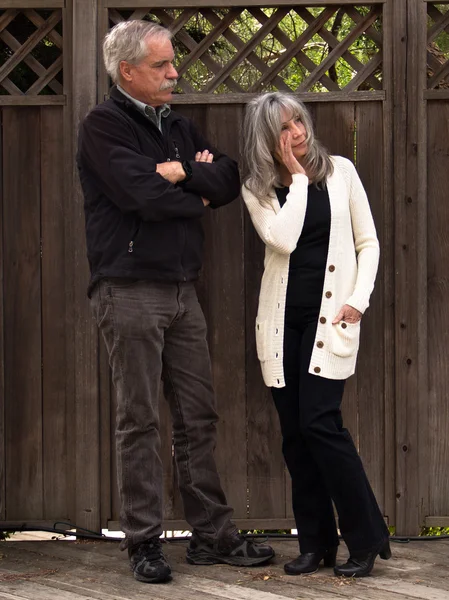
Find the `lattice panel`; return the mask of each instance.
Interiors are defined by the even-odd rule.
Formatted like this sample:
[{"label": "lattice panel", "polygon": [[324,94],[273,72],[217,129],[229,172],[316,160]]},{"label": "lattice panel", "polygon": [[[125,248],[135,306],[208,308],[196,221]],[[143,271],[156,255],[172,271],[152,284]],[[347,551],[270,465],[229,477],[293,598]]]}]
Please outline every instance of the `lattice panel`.
[{"label": "lattice panel", "polygon": [[0,11],[0,95],[11,95],[15,96],[30,95],[63,95],[62,67],[63,61],[62,14],[61,10],[6,9]]},{"label": "lattice panel", "polygon": [[449,88],[449,5],[440,3],[428,3],[427,9],[428,15],[428,31],[427,64],[428,88],[440,89]]},{"label": "lattice panel", "polygon": [[143,19],[156,21],[171,29],[175,33],[174,43],[178,60],[177,66],[180,76],[178,92],[187,93],[235,93],[258,92],[263,90],[348,92],[362,90],[382,90],[382,5],[369,6],[338,5],[307,8],[302,6],[267,8],[254,7],[157,9],[109,10],[110,26],[126,19]]}]

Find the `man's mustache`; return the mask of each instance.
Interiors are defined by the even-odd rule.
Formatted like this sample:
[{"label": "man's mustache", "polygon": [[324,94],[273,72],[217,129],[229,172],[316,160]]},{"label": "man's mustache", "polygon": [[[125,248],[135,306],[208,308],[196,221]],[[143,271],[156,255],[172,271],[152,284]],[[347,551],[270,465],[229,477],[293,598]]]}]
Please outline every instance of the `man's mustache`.
[{"label": "man's mustache", "polygon": [[170,79],[163,83],[160,88],[160,91],[162,91],[170,89],[175,88],[177,84],[177,79]]}]

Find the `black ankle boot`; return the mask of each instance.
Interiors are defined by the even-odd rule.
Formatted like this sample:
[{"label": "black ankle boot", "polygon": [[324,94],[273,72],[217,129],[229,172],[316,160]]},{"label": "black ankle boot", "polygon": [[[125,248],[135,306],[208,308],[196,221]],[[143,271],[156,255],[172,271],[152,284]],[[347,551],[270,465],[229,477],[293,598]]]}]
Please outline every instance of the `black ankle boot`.
[{"label": "black ankle boot", "polygon": [[380,544],[377,548],[369,552],[364,555],[350,556],[348,560],[345,564],[335,567],[334,572],[337,576],[354,577],[364,577],[370,574],[373,568],[376,557],[379,555],[382,560],[388,560],[392,556],[388,539]]},{"label": "black ankle boot", "polygon": [[317,572],[320,563],[323,559],[324,567],[334,567],[336,563],[337,547],[332,548],[312,553],[302,553],[295,559],[284,565],[284,569],[287,574],[291,575],[312,574]]}]

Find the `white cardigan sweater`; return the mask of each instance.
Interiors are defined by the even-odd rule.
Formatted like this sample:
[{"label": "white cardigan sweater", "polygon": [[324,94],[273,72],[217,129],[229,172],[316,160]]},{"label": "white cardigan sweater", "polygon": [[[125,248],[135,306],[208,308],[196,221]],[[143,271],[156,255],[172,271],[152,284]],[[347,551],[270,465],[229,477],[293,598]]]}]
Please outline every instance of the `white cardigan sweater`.
[{"label": "white cardigan sweater", "polygon": [[[369,305],[369,299],[373,289],[379,261],[379,246],[374,223],[365,191],[354,166],[349,160],[338,156],[333,156],[334,171],[327,181],[331,213],[330,234],[323,292],[317,331],[309,368],[309,373],[331,379],[345,379],[354,374],[360,335],[360,323],[352,324],[342,322],[333,326],[332,322],[343,305],[347,304],[364,313]],[[263,204],[243,185],[242,195],[258,234],[266,245],[264,271],[262,278],[256,327],[257,354],[260,361],[265,385],[272,387],[284,387],[283,350],[285,308],[290,256],[296,246],[302,231],[307,205],[308,179],[305,175],[295,174],[285,203],[281,209],[274,189]]]}]

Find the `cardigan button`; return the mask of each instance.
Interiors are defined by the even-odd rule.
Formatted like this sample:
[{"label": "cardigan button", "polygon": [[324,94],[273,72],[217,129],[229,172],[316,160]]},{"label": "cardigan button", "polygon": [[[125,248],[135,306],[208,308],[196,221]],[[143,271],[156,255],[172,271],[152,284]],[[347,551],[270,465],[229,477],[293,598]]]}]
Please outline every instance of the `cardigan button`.
[{"label": "cardigan button", "polygon": [[325,294],[326,298],[330,298],[332,297],[332,293],[329,291],[328,290]]},{"label": "cardigan button", "polygon": [[318,341],[316,345],[317,345],[317,347],[321,349],[322,348],[324,347],[324,343],[322,341]]},{"label": "cardigan button", "polygon": [[320,323],[325,324],[326,322],[326,318],[322,316],[321,318],[320,316]]},{"label": "cardigan button", "polygon": [[330,265],[329,267],[329,271],[332,272],[336,271],[335,270],[335,266],[334,265]]},{"label": "cardigan button", "polygon": [[321,368],[319,367],[315,367],[314,370],[315,373],[319,373],[321,372]]},{"label": "cardigan button", "polygon": [[341,326],[344,330],[345,329],[347,328],[347,324],[344,322],[342,322]]}]

